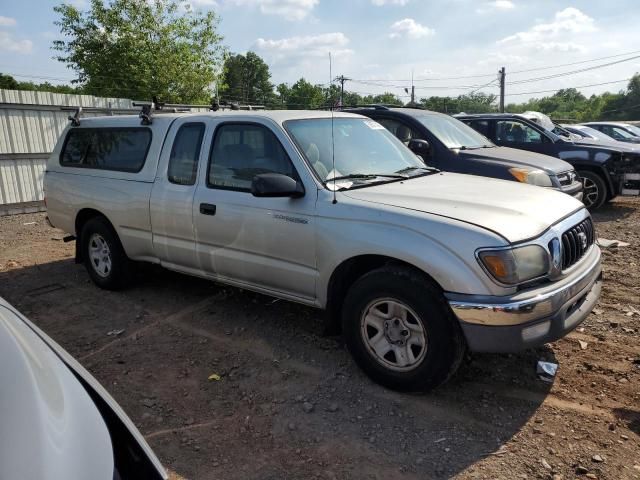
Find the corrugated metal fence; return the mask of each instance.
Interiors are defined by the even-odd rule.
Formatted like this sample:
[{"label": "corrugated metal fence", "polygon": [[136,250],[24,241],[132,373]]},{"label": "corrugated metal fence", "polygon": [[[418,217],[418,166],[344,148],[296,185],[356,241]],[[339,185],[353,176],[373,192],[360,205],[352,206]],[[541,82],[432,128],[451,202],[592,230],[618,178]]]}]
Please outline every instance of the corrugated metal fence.
[{"label": "corrugated metal fence", "polygon": [[[43,210],[43,193],[42,182],[47,159],[67,123],[70,112],[61,110],[61,107],[76,107],[124,109],[133,109],[132,100],[116,98],[102,98],[86,95],[75,95],[44,92],[5,90],[0,89],[0,215]],[[93,117],[102,113],[91,113]]]}]

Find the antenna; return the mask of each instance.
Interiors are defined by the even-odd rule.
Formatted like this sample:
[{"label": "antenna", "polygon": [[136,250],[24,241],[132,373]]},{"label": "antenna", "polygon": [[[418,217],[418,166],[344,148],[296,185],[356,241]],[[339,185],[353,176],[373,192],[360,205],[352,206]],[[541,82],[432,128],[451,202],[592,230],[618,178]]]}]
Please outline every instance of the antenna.
[{"label": "antenna", "polygon": [[[333,199],[332,204],[337,204],[336,193],[336,181],[335,158],[334,130],[334,108],[332,103],[330,107],[331,111],[331,149],[332,161],[333,183]],[[331,92],[331,85],[333,84],[332,69],[332,61],[331,52],[329,52],[329,75],[330,79],[329,88],[329,92]]]}]

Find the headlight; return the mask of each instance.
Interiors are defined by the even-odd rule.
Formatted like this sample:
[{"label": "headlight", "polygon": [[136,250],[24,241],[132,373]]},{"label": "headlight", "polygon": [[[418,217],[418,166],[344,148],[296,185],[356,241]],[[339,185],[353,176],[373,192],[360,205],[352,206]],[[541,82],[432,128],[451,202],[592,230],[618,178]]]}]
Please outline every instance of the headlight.
[{"label": "headlight", "polygon": [[517,179],[520,182],[545,187],[549,187],[553,186],[550,176],[542,170],[532,170],[520,168],[510,168],[509,171],[513,177]]},{"label": "headlight", "polygon": [[519,247],[511,249],[491,250],[482,250],[478,255],[481,262],[488,272],[497,280],[502,283],[513,285],[525,282],[532,279],[546,275],[549,271],[550,266],[548,254],[544,248],[538,245],[528,245],[530,246]]}]

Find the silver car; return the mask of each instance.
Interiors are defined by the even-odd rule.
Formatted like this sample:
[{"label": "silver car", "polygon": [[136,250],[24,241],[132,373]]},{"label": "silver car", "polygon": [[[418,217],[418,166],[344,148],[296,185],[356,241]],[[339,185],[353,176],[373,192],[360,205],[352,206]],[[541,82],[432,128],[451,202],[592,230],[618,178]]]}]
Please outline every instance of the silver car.
[{"label": "silver car", "polygon": [[137,261],[151,262],[176,271],[237,286],[326,310],[328,330],[341,331],[357,363],[375,380],[391,388],[425,391],[442,383],[454,373],[467,349],[477,352],[517,351],[558,339],[577,326],[588,315],[601,293],[600,255],[591,218],[583,204],[569,195],[527,184],[438,171],[427,166],[388,130],[373,120],[355,114],[295,111],[188,113],[82,119],[64,131],[47,165],[45,189],[50,222],[76,240],[76,261],[84,263],[92,280],[103,289],[125,288]]}]

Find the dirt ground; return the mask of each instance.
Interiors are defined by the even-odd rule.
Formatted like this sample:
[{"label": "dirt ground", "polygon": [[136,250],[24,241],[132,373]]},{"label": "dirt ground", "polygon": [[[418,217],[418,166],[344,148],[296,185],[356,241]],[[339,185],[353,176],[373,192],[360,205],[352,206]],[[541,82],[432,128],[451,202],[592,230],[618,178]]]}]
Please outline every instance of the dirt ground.
[{"label": "dirt ground", "polygon": [[[73,263],[73,243],[62,243],[63,233],[46,226],[44,213],[0,218],[0,293],[77,358],[95,375],[129,414],[174,478],[201,479],[510,479],[640,479],[640,314],[633,311],[640,308],[640,199],[618,199],[594,214],[599,236],[627,241],[631,246],[604,251],[605,288],[597,308],[577,331],[557,343],[517,355],[483,355],[474,357],[451,382],[430,395],[416,396],[387,391],[368,380],[354,365],[338,338],[322,337],[322,314],[312,309],[146,266],[131,289],[116,293],[99,290],[90,281],[84,267]],[[560,363],[554,384],[542,382],[534,372],[539,358]],[[221,380],[208,379],[216,373]]]}]

